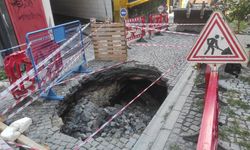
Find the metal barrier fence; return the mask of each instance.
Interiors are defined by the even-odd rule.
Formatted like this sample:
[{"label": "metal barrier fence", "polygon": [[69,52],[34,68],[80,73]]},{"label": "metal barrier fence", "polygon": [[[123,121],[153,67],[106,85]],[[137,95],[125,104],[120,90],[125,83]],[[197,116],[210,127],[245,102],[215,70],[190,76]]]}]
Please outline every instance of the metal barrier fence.
[{"label": "metal barrier fence", "polygon": [[[147,42],[144,40],[142,40],[146,34],[147,32],[151,35],[157,32],[155,32],[156,29],[158,33],[159,32],[163,29],[166,30],[168,27],[168,14],[164,13],[162,14],[150,14],[148,17],[147,16],[143,16],[131,18],[125,20],[126,31],[126,35],[127,41],[130,41],[136,39],[140,39],[139,42]],[[148,19],[148,23],[146,23],[147,18],[149,18]],[[154,28],[153,30],[151,29]]]},{"label": "metal barrier fence", "polygon": [[163,13],[161,14],[151,14],[147,17],[148,16],[144,16],[132,18],[125,20],[126,34],[126,38],[129,43],[134,40],[136,40],[139,42],[148,42],[143,39],[148,32],[149,38],[154,35],[161,35],[161,33],[169,33],[185,35],[196,36],[198,35],[194,34],[179,32],[169,31],[172,27],[173,29],[180,25],[183,26],[203,26],[206,24],[202,23],[197,23],[189,24],[187,23],[183,24],[169,23],[168,15],[167,13]]},{"label": "metal barrier fence", "polygon": [[[61,100],[63,97],[56,95],[51,89],[54,85],[75,73],[80,72],[86,72],[90,71],[86,67],[87,63],[86,61],[84,49],[90,45],[91,41],[90,37],[83,37],[82,31],[86,29],[91,24],[87,24],[83,29],[79,21],[75,21],[50,28],[48,28],[33,32],[27,34],[27,40],[28,44],[23,44],[21,46],[17,46],[3,51],[13,51],[10,55],[5,58],[5,70],[10,82],[10,86],[0,93],[1,102],[4,107],[0,114],[0,116],[4,116],[11,112],[13,113],[8,118],[12,117],[16,113],[20,111],[36,100],[41,93],[44,98]],[[14,110],[17,106],[21,107],[16,110]],[[27,45],[27,51],[24,50]],[[25,101],[25,104],[20,102]],[[23,105],[22,108],[19,104]],[[26,52],[28,54],[27,58]]]},{"label": "metal barrier fence", "polygon": [[[145,35],[145,29],[141,29],[146,27],[145,26],[146,17],[144,16],[140,17],[130,18],[127,20],[125,20],[126,28],[126,35],[127,41],[130,41],[136,39],[143,38]],[[143,28],[136,27],[134,29],[132,26],[128,25],[132,23],[132,24],[135,23],[140,23],[143,25],[139,26]]]},{"label": "metal barrier fence", "polygon": [[[84,66],[86,66],[86,60],[83,47],[84,49],[83,35],[81,29],[81,25],[79,21],[72,22],[53,27],[31,32],[26,35],[26,39],[28,47],[27,49],[27,53],[32,63],[35,74],[35,79],[38,86],[40,90],[45,89],[57,78],[65,73],[69,71],[68,76],[72,73],[71,69],[78,67],[78,70],[74,70],[74,72],[84,72]],[[46,94],[42,90],[44,98],[53,99],[61,99],[63,97],[55,96],[53,92],[50,88]],[[75,64],[68,65],[72,62],[72,57],[74,57]],[[68,77],[66,75],[58,80]]]},{"label": "metal barrier fence", "polygon": [[168,14],[164,13],[165,14],[151,14],[149,17],[149,23],[152,24],[148,26],[151,28],[155,28],[156,30],[157,31],[153,30],[149,30],[150,35],[151,34],[160,32],[163,29],[164,30],[168,29]]}]

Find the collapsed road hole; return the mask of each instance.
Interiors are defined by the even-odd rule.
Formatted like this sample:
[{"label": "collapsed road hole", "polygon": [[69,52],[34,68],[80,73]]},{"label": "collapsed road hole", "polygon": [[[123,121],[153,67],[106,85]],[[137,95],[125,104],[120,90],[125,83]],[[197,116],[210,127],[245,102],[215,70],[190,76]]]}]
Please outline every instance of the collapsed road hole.
[{"label": "collapsed road hole", "polygon": [[[161,75],[161,73],[157,68],[145,65],[141,65],[134,62],[131,62],[115,68],[107,70],[97,74],[91,75],[91,77],[86,79],[82,79],[79,85],[76,86],[71,89],[71,93],[66,96],[64,101],[59,104],[58,109],[58,113],[63,121],[63,125],[61,128],[61,132],[74,137],[77,138],[81,137],[83,139],[87,138],[90,134],[94,132],[112,116],[118,112],[118,111],[147,87]],[[104,130],[99,133],[99,136],[106,137],[112,137],[116,138],[123,137],[129,137],[134,134],[141,134],[167,96],[167,79],[162,78],[154,85],[143,94],[119,116],[110,123]]]}]

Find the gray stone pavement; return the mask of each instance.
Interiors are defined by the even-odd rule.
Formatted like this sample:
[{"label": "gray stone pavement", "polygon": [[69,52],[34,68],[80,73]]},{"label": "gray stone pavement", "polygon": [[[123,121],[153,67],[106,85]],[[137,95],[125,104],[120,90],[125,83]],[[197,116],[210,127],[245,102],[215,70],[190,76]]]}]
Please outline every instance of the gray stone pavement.
[{"label": "gray stone pavement", "polygon": [[148,149],[155,149],[159,150],[164,148],[166,142],[175,126],[175,124],[181,112],[187,98],[188,97],[193,86],[194,79],[196,75],[192,67],[190,65],[183,74],[182,76],[172,90],[151,121],[133,148],[134,150],[141,149],[147,150]]}]

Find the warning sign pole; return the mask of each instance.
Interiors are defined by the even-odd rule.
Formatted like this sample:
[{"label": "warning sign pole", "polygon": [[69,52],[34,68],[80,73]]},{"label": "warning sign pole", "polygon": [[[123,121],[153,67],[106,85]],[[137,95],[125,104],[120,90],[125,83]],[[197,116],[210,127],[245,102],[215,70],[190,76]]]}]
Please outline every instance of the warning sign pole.
[{"label": "warning sign pole", "polygon": [[197,146],[197,150],[209,149],[210,150],[216,150],[218,143],[218,123],[219,107],[218,98],[219,100],[218,91],[218,80],[219,74],[218,69],[221,64],[234,63],[247,63],[247,57],[246,53],[242,48],[236,37],[230,29],[228,25],[225,21],[223,15],[219,12],[214,12],[203,29],[197,41],[191,50],[187,57],[187,62],[199,63],[203,63],[208,64],[206,70],[206,91],[204,103],[204,108],[200,130]]}]

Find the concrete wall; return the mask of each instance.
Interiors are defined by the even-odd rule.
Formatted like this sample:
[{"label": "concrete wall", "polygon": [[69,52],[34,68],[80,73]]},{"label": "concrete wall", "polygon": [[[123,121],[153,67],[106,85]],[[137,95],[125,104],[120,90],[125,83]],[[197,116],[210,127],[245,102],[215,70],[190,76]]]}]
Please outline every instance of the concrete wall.
[{"label": "concrete wall", "polygon": [[62,15],[71,16],[88,19],[93,17],[103,21],[106,17],[105,6],[103,5],[106,5],[107,12],[108,16],[112,19],[113,14],[112,5],[112,0],[70,0],[72,1],[66,0],[51,0],[51,2],[53,13]]}]

